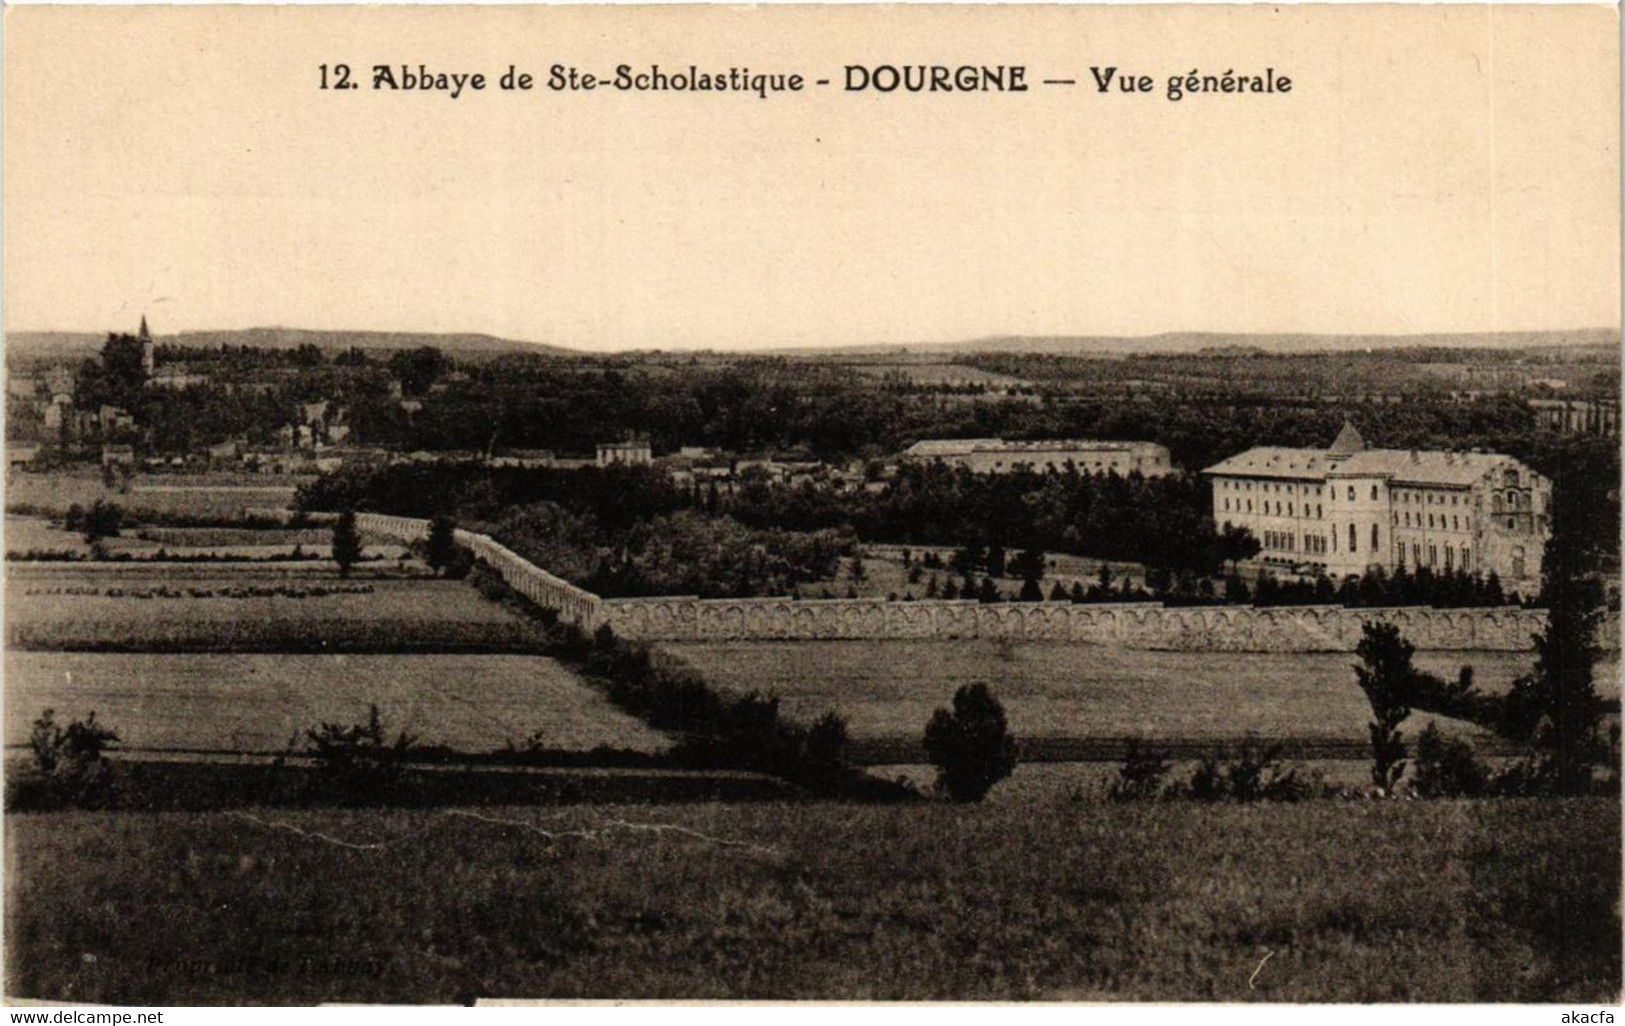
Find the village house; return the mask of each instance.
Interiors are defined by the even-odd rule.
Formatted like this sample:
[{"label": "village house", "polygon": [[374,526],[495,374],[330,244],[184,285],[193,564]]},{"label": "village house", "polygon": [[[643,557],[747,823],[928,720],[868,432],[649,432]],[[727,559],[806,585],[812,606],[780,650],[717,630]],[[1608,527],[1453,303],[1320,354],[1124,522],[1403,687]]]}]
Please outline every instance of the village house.
[{"label": "village house", "polygon": [[1496,573],[1505,583],[1526,589],[1539,579],[1542,553],[1549,531],[1550,481],[1515,459],[1497,453],[1370,449],[1352,424],[1346,424],[1329,449],[1255,447],[1205,469],[1213,485],[1213,517],[1219,528],[1246,527],[1264,546],[1260,557],[1268,564],[1341,576],[1360,574],[1370,568]]},{"label": "village house", "polygon": [[612,443],[601,443],[597,445],[597,466],[604,467],[615,465],[638,466],[647,466],[653,463],[651,444],[645,436]]}]

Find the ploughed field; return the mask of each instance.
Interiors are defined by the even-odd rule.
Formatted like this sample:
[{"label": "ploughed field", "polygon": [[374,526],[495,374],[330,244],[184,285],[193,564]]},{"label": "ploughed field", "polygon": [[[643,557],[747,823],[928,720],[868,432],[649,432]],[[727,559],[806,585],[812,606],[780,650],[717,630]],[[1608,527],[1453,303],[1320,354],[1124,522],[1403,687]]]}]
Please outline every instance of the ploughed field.
[{"label": "ploughed field", "polygon": [[9,647],[27,649],[135,652],[535,652],[540,636],[535,625],[480,597],[467,583],[361,570],[344,581],[331,566],[291,564],[223,568],[206,564],[163,564],[86,567],[73,564],[13,564],[6,569],[6,626]]},{"label": "ploughed field", "polygon": [[[1250,734],[1358,756],[1368,741],[1369,705],[1355,680],[1353,653],[1181,653],[1056,643],[985,640],[744,642],[663,645],[712,681],[732,690],[772,692],[790,717],[808,721],[832,709],[845,716],[861,753],[876,761],[908,762],[934,709],[949,705],[958,686],[986,682],[1004,705],[1014,734],[1029,741],[1028,757],[1120,757],[1120,746],[1091,752],[1089,742],[1141,738],[1166,742],[1233,742]],[[1453,679],[1461,664],[1472,665],[1480,688],[1499,693],[1532,666],[1533,653],[1425,652],[1417,655],[1418,666]],[[1604,692],[1617,695],[1618,662],[1616,657],[1597,666]],[[1488,734],[1464,723],[1438,717],[1442,729],[1489,741]],[[1418,712],[1405,727],[1414,736],[1433,718]]]},{"label": "ploughed field", "polygon": [[122,1004],[356,1001],[465,1002],[479,997],[1190,1000],[1219,1001],[1530,1001],[1586,1004],[1617,999],[1620,961],[1618,800],[1590,799],[1205,805],[1186,803],[860,806],[798,803],[395,811],[281,810],[174,815],[76,812],[8,815],[8,991],[17,997]]},{"label": "ploughed field", "polygon": [[483,753],[526,742],[536,731],[550,750],[583,751],[599,746],[655,753],[669,747],[662,735],[615,708],[551,658],[523,655],[349,655],[78,653],[9,651],[5,656],[5,744],[26,745],[32,720],[45,708],[55,709],[59,723],[91,713],[117,730],[123,749],[252,753],[279,752],[323,721],[346,725],[366,721],[369,704],[376,704],[391,738],[402,729],[425,744],[445,745],[463,753]]}]

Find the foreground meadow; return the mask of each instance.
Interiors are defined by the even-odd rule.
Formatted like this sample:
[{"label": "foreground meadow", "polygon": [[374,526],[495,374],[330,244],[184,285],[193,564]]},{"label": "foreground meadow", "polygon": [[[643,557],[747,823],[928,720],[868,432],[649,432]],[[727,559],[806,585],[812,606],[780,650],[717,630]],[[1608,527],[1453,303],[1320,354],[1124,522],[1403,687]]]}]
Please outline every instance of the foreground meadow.
[{"label": "foreground meadow", "polygon": [[18,997],[133,1004],[350,1001],[459,1002],[481,997],[1201,1000],[1214,1001],[1615,1001],[1620,987],[1618,801],[1317,802],[1267,806],[1115,805],[1070,802],[975,807],[758,804],[439,811],[269,811],[197,815],[89,813],[8,816],[8,989]]},{"label": "foreground meadow", "polygon": [[[1353,653],[1182,653],[1060,643],[979,640],[929,641],[830,641],[663,645],[720,686],[778,694],[789,716],[809,720],[832,708],[848,718],[853,738],[872,742],[917,741],[934,709],[948,705],[959,685],[988,683],[1005,707],[1013,732],[1028,740],[1149,738],[1161,741],[1211,742],[1255,735],[1310,744],[1366,745],[1370,707],[1355,681]],[[1526,653],[1424,652],[1417,655],[1417,666],[1453,678],[1462,664],[1473,665],[1478,686],[1491,693],[1505,692],[1516,675],[1529,671],[1533,656]],[[1597,678],[1611,695],[1619,666],[1616,658],[1599,664]],[[1442,730],[1482,737],[1482,731],[1439,717]],[[1417,713],[1407,728],[1418,732],[1435,717]]]},{"label": "foreground meadow", "polygon": [[550,751],[585,751],[599,746],[653,753],[669,747],[662,735],[622,712],[552,659],[531,655],[391,654],[320,655],[240,654],[53,653],[11,651],[5,654],[5,744],[26,745],[32,720],[45,708],[55,708],[60,719],[82,717],[91,711],[119,733],[122,749],[258,753],[277,752],[321,722],[348,724],[366,721],[369,704],[377,705],[388,729],[415,735],[421,742],[479,754],[526,741],[537,731]]}]

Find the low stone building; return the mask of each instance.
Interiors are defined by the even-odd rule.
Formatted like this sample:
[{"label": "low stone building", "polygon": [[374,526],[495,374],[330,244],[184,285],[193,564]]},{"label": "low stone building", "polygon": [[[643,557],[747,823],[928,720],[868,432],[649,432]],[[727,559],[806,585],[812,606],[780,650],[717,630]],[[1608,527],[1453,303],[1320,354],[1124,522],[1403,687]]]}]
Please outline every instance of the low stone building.
[{"label": "low stone building", "polygon": [[1126,442],[1067,439],[1024,441],[983,438],[976,439],[925,440],[915,443],[902,453],[902,460],[916,462],[940,461],[953,466],[962,466],[979,473],[1009,473],[1024,465],[1039,473],[1050,470],[1063,471],[1070,465],[1080,473],[1116,473],[1125,476],[1135,471],[1146,477],[1164,476],[1174,470],[1167,448],[1156,443],[1135,441]]}]

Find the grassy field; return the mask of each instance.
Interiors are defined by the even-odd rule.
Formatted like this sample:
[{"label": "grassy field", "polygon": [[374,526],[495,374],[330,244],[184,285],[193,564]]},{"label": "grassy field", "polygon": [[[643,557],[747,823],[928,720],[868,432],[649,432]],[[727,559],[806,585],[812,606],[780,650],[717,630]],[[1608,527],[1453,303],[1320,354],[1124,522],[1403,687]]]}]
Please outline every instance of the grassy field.
[{"label": "grassy field", "polygon": [[[313,558],[326,558],[331,552],[332,528],[274,528],[258,529],[143,526],[125,529],[119,537],[103,539],[101,545],[112,556],[152,557],[161,550],[176,556],[212,555],[225,559],[255,559],[292,554],[297,546]],[[11,553],[46,552],[68,552],[88,557],[93,550],[80,533],[65,530],[60,524],[39,517],[7,516],[4,521],[4,550]],[[395,541],[363,533],[364,555],[396,560],[408,554],[408,548]]]},{"label": "grassy field", "polygon": [[127,490],[105,488],[98,473],[20,473],[8,478],[6,489],[6,508],[24,508],[62,515],[73,503],[87,507],[99,498],[117,503],[127,510],[198,516],[235,516],[254,508],[286,508],[291,504],[298,484],[310,479],[245,474],[134,475]]},{"label": "grassy field", "polygon": [[459,1002],[479,997],[1196,1000],[1221,1001],[1546,1001],[1585,1004],[1616,1001],[1620,986],[1619,807],[1615,800],[1319,803],[1267,806],[1115,806],[1069,802],[1001,807],[756,804],[390,812],[299,811],[195,815],[76,813],[8,816],[7,990],[19,997],[125,1004],[352,1001]]},{"label": "grassy field", "polygon": [[428,744],[441,744],[470,753],[493,751],[509,741],[521,743],[538,729],[549,749],[581,751],[600,745],[652,753],[669,747],[663,736],[615,708],[553,660],[537,656],[493,655],[190,655],[8,652],[5,657],[5,744],[26,744],[31,721],[45,708],[55,708],[60,722],[93,712],[118,732],[124,749],[179,749],[238,752],[275,752],[284,748],[291,737],[324,721],[348,724],[366,720],[368,704],[376,702],[390,731],[404,730]]},{"label": "grassy field", "polygon": [[163,565],[92,571],[72,565],[15,564],[7,569],[6,618],[9,645],[21,649],[179,652],[356,651],[531,651],[537,647],[538,627],[479,597],[465,582],[359,574],[346,583],[334,571],[291,564],[279,569],[217,569]]},{"label": "grassy field", "polygon": [[[957,686],[987,682],[1004,704],[1014,733],[1023,738],[1074,738],[1233,739],[1251,732],[1267,738],[1366,742],[1370,708],[1353,675],[1353,654],[1176,653],[1036,642],[1013,644],[990,640],[770,642],[666,645],[716,684],[740,691],[757,690],[777,694],[790,717],[810,720],[831,707],[847,717],[855,739],[918,738],[934,709],[948,705]],[[1452,676],[1463,662],[1473,665],[1481,688],[1502,691],[1532,664],[1529,653],[1419,653],[1419,666]],[[1598,680],[1617,678],[1616,659],[1598,668]],[[1418,714],[1408,728],[1420,732],[1428,718]]]}]

